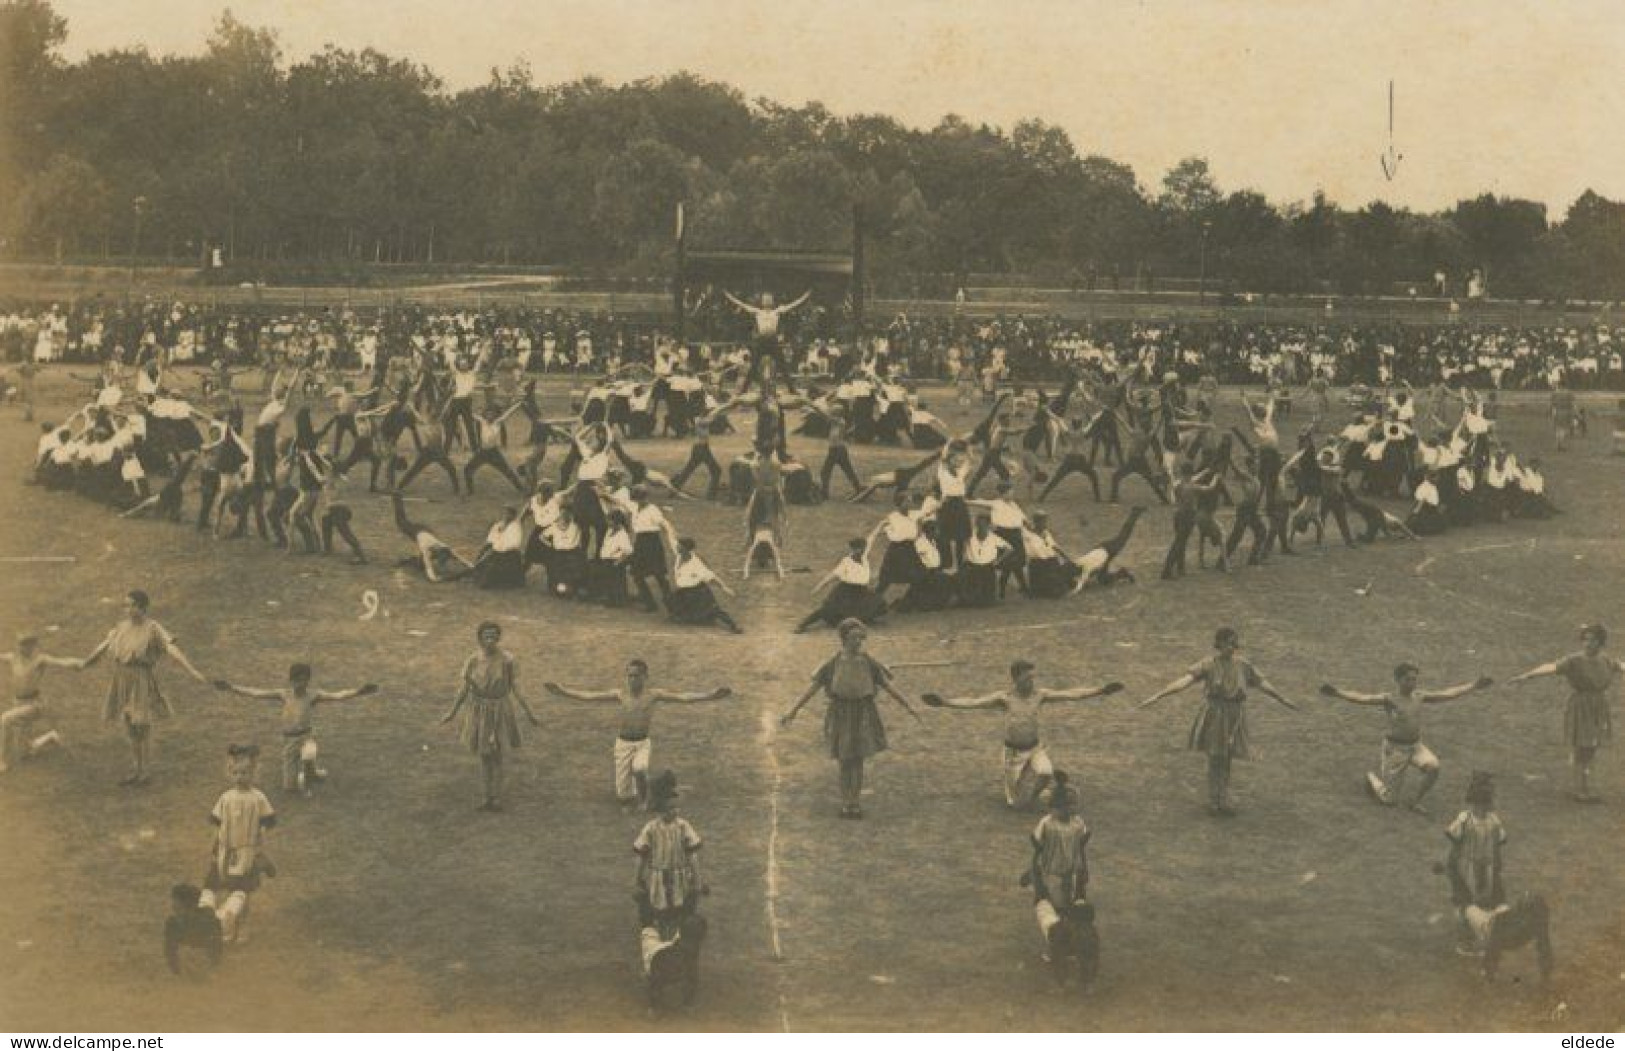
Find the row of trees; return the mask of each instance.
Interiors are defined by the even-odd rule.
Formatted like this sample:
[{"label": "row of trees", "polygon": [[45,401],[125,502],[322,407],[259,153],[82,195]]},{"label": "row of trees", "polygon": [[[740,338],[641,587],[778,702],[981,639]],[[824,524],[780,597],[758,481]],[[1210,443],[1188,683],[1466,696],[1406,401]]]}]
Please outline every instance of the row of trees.
[{"label": "row of trees", "polygon": [[1617,297],[1625,290],[1625,207],[1588,191],[1554,224],[1536,202],[1483,195],[1431,216],[1375,204],[1349,211],[1317,194],[1310,203],[1277,206],[1253,191],[1222,192],[1199,157],[1184,160],[1148,190],[1124,164],[1079,151],[1063,129],[1032,119],[1003,131],[950,115],[928,130],[908,128],[883,115],[836,116],[817,104],[789,108],[686,74],[616,87],[594,79],[541,87],[523,65],[494,72],[484,86],[453,93],[420,64],[367,50],[328,49],[289,65],[273,31],[244,25],[226,11],[201,55],[156,57],[139,48],[99,53],[70,64],[59,55],[68,27],[44,0],[7,0],[0,12],[0,185],[21,189],[0,198],[0,237],[13,257],[155,254],[201,259],[214,246],[239,270],[284,261],[555,264],[593,271],[658,274],[669,265],[674,205],[686,200],[694,238],[708,244],[846,248],[854,208],[871,234],[871,266],[883,281],[924,274],[1023,273],[1063,282],[1113,274],[1208,275],[1234,290],[1382,292],[1481,266],[1499,293]]}]

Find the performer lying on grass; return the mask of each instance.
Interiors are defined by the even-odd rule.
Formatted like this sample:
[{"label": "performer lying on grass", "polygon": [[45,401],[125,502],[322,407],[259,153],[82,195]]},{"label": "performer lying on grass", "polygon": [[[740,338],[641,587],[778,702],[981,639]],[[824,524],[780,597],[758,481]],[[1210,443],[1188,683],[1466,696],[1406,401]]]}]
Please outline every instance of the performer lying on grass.
[{"label": "performer lying on grass", "polygon": [[401,563],[419,567],[430,582],[438,583],[455,581],[473,571],[474,564],[455,552],[451,547],[437,537],[428,527],[411,521],[406,514],[403,496],[397,491],[391,494],[395,523],[400,532],[415,544],[416,554]]}]

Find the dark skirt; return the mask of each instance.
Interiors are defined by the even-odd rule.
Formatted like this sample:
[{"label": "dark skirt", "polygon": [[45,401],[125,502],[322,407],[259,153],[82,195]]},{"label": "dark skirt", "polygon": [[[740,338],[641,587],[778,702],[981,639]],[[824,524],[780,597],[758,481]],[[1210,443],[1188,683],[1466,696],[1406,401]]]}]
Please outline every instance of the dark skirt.
[{"label": "dark skirt", "polygon": [[873,696],[854,700],[831,700],[825,715],[824,734],[832,758],[845,761],[872,757],[887,748],[886,732]]},{"label": "dark skirt", "polygon": [[912,542],[889,542],[882,561],[879,579],[887,584],[902,584],[913,585],[925,572]]},{"label": "dark skirt", "polygon": [[628,600],[626,565],[620,562],[601,559],[595,559],[590,563],[588,589],[594,598],[612,605],[624,605]]},{"label": "dark skirt", "polygon": [[517,551],[490,552],[480,564],[474,575],[475,583],[482,589],[511,589],[523,587],[525,583],[526,567],[522,552]]},{"label": "dark skirt", "polygon": [[832,628],[849,618],[855,618],[867,623],[875,622],[887,612],[887,605],[871,588],[861,585],[841,582],[836,584],[819,609],[819,617]]},{"label": "dark skirt", "polygon": [[1207,700],[1198,712],[1191,729],[1188,745],[1190,750],[1203,752],[1212,757],[1248,758],[1250,754],[1243,700]]},{"label": "dark skirt", "polygon": [[996,567],[992,565],[978,565],[966,563],[960,569],[960,597],[963,604],[970,607],[990,607],[996,603]]},{"label": "dark skirt", "polygon": [[890,607],[897,612],[932,612],[947,609],[954,603],[954,580],[940,570],[928,570],[922,568],[918,577],[910,584],[906,593]]},{"label": "dark skirt", "polygon": [[573,549],[553,552],[548,561],[548,584],[553,591],[561,594],[575,591],[585,585],[587,573],[587,559],[583,550],[578,547]]},{"label": "dark skirt", "polygon": [[1058,599],[1067,596],[1076,583],[1079,572],[1075,566],[1059,558],[1050,558],[1030,561],[1028,567],[1029,594],[1035,598]]},{"label": "dark skirt", "polygon": [[692,586],[674,589],[666,602],[670,619],[681,623],[702,624],[711,622],[721,608],[708,584],[700,584]]},{"label": "dark skirt", "polygon": [[941,543],[964,542],[972,536],[971,520],[967,504],[964,498],[955,496],[944,500],[937,511],[938,534]]},{"label": "dark skirt", "polygon": [[634,548],[631,561],[631,572],[635,578],[662,577],[667,573],[666,555],[662,534],[658,532],[642,532],[634,534]]},{"label": "dark skirt", "polygon": [[1566,706],[1564,722],[1564,736],[1571,748],[1598,748],[1611,737],[1611,716],[1606,693],[1575,691],[1570,697]]}]

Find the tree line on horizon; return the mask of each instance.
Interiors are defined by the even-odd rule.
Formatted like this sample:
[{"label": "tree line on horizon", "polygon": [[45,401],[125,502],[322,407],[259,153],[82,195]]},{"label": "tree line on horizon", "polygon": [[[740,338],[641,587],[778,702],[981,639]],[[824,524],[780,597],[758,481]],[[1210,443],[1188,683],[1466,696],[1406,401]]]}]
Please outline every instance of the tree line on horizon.
[{"label": "tree line on horizon", "polygon": [[685,73],[617,86],[592,78],[544,87],[523,64],[492,72],[486,84],[452,92],[425,65],[373,51],[330,47],[290,64],[273,30],[245,25],[225,10],[201,55],[158,57],[137,46],[63,59],[68,24],[45,0],[0,2],[0,186],[0,256],[28,260],[158,257],[202,262],[218,247],[232,275],[299,266],[364,269],[378,264],[555,265],[590,274],[660,276],[671,270],[674,208],[684,201],[694,244],[847,250],[855,216],[864,229],[870,272],[881,287],[932,277],[954,284],[973,274],[1020,274],[1060,284],[1207,275],[1210,287],[1239,291],[1386,294],[1481,268],[1495,295],[1608,299],[1625,297],[1625,205],[1587,190],[1557,219],[1539,202],[1484,193],[1432,214],[1377,203],[1347,210],[1316,192],[1308,202],[1275,204],[1253,190],[1222,191],[1200,156],[1183,159],[1148,189],[1128,165],[1079,150],[1062,128],[1031,118],[1004,130],[948,114],[930,129],[910,128],[883,114],[835,115],[816,102],[790,107]]}]

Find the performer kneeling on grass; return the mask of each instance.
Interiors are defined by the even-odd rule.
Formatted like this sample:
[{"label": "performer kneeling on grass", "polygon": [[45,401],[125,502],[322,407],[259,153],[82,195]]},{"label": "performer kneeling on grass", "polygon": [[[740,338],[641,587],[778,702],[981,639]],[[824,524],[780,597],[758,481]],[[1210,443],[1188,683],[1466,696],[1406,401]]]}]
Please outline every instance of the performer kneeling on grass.
[{"label": "performer kneeling on grass", "polygon": [[1226,627],[1216,631],[1214,642],[1216,653],[1192,666],[1187,672],[1139,705],[1144,708],[1200,682],[1204,688],[1204,707],[1198,712],[1189,736],[1189,750],[1205,752],[1208,762],[1209,813],[1213,816],[1235,816],[1228,800],[1232,759],[1250,756],[1244,708],[1247,688],[1254,688],[1288,709],[1298,711],[1297,707],[1287,700],[1247,661],[1236,655],[1241,647],[1239,636],[1234,629]]},{"label": "performer kneeling on grass", "polygon": [[1039,720],[1041,707],[1050,702],[1078,701],[1115,694],[1124,688],[1122,683],[1111,682],[1099,687],[1077,687],[1069,689],[1045,689],[1036,687],[1034,663],[1018,659],[1009,666],[1012,687],[979,697],[946,698],[934,693],[923,694],[922,699],[927,706],[963,710],[999,710],[1006,713],[1004,741],[1003,776],[1006,802],[1010,807],[1027,808],[1041,801],[1055,775],[1053,764],[1041,740]]},{"label": "performer kneeling on grass", "polygon": [[940,611],[949,608],[955,600],[955,581],[942,570],[940,549],[938,545],[934,521],[927,520],[921,523],[921,530],[913,545],[918,564],[918,574],[901,598],[889,605],[889,611],[901,613]]},{"label": "performer kneeling on grass", "polygon": [[474,565],[441,540],[426,526],[411,521],[406,514],[403,496],[397,491],[391,494],[395,523],[402,534],[412,541],[416,549],[416,555],[403,560],[402,564],[420,567],[428,580],[435,583],[455,581],[473,571]]},{"label": "performer kneeling on grass", "polygon": [[648,777],[652,749],[651,730],[656,706],[667,703],[698,703],[725,699],[733,693],[726,685],[707,691],[683,692],[650,689],[648,664],[643,660],[635,658],[627,662],[624,688],[616,691],[584,690],[549,681],[543,685],[551,694],[574,701],[594,703],[616,703],[619,707],[619,725],[613,753],[614,783],[617,800],[626,808],[647,806],[650,800]]},{"label": "performer kneeling on grass", "polygon": [[1387,730],[1381,746],[1379,771],[1366,773],[1365,785],[1370,794],[1383,805],[1392,806],[1398,804],[1402,780],[1407,769],[1414,767],[1422,778],[1410,807],[1416,813],[1428,813],[1422,801],[1439,776],[1439,760],[1422,741],[1423,706],[1453,700],[1493,685],[1491,677],[1481,677],[1472,682],[1436,691],[1418,691],[1419,667],[1407,662],[1396,666],[1393,673],[1397,688],[1394,693],[1366,694],[1344,690],[1330,684],[1323,684],[1319,691],[1325,696],[1359,705],[1381,707],[1387,717]]},{"label": "performer kneeling on grass", "polygon": [[154,671],[159,660],[167,653],[199,683],[208,681],[179,648],[163,626],[148,616],[150,601],[146,591],[135,590],[128,593],[125,616],[83,661],[84,668],[94,666],[104,654],[110,654],[116,664],[104,706],[103,717],[106,723],[122,722],[132,751],[132,772],[119,783],[126,786],[146,784],[151,755],[153,721],[169,717],[173,710],[159,688]]},{"label": "performer kneeling on grass", "polygon": [[734,634],[743,634],[742,629],[732,617],[720,607],[711,589],[713,585],[731,597],[735,594],[705,563],[696,552],[696,542],[690,538],[681,538],[678,543],[677,563],[673,571],[673,592],[667,604],[669,617],[674,622],[694,624],[719,624]]},{"label": "performer kneeling on grass", "polygon": [[820,622],[834,627],[852,618],[872,625],[882,619],[887,611],[886,604],[871,587],[872,576],[866,554],[867,542],[860,537],[848,540],[848,553],[812,590],[815,595],[827,585],[835,585],[820,607],[807,615],[795,629],[795,633],[804,633]]},{"label": "performer kneeling on grass", "polygon": [[839,814],[844,819],[862,819],[861,799],[866,760],[887,749],[886,732],[875,703],[877,693],[883,690],[919,722],[919,715],[893,685],[891,671],[863,650],[868,628],[856,618],[845,620],[838,627],[842,649],[815,672],[811,685],[780,717],[780,727],[788,728],[801,709],[821,690],[830,700],[824,723],[824,736],[831,755],[839,764],[842,805]]},{"label": "performer kneeling on grass", "polygon": [[378,685],[370,683],[351,689],[332,691],[311,691],[312,667],[305,663],[295,663],[289,667],[287,687],[260,689],[235,685],[224,679],[213,680],[213,686],[218,690],[254,700],[271,700],[279,702],[282,743],[281,770],[282,789],[286,792],[298,791],[308,796],[315,783],[326,779],[327,771],[317,766],[318,747],[313,735],[313,718],[317,704],[345,701],[377,693]]},{"label": "performer kneeling on grass", "polygon": [[504,775],[503,764],[506,751],[520,747],[523,742],[516,714],[521,711],[533,726],[541,725],[518,690],[515,657],[499,647],[502,630],[495,622],[486,621],[476,629],[480,648],[466,660],[462,670],[460,688],[452,707],[440,721],[448,724],[464,709],[460,733],[461,743],[481,759],[484,787],[484,800],[479,810],[500,811]]},{"label": "performer kneeling on grass", "polygon": [[1581,629],[1582,650],[1512,677],[1506,684],[1516,685],[1545,676],[1561,676],[1571,689],[1564,717],[1564,735],[1570,747],[1573,779],[1571,798],[1579,803],[1597,803],[1602,800],[1593,792],[1590,782],[1590,770],[1598,748],[1611,736],[1610,693],[1617,678],[1625,668],[1625,663],[1602,652],[1609,635],[1601,624],[1590,624]]},{"label": "performer kneeling on grass", "polygon": [[49,710],[40,688],[47,669],[54,668],[81,670],[86,665],[81,659],[56,657],[38,651],[38,637],[29,631],[17,635],[16,652],[0,653],[0,661],[5,661],[10,668],[14,704],[0,718],[0,773],[5,773],[14,762],[37,754],[54,745],[62,746],[62,737],[51,724]]}]

